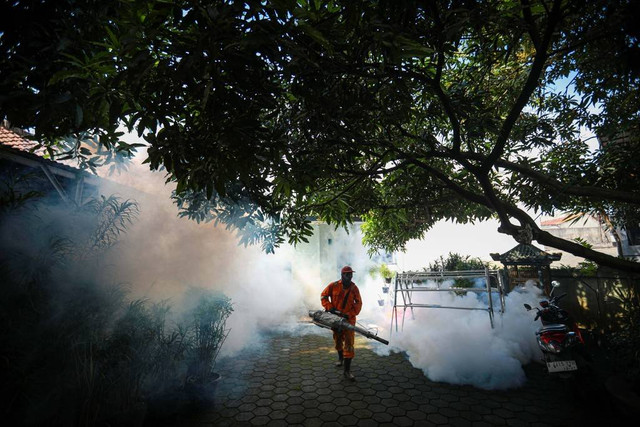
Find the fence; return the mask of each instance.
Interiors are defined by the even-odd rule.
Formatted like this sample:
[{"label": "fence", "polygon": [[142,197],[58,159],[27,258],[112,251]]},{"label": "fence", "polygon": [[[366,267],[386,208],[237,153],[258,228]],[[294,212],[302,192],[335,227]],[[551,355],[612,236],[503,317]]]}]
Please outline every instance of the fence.
[{"label": "fence", "polygon": [[567,269],[551,269],[552,279],[561,285],[555,293],[567,293],[567,297],[561,300],[561,305],[571,313],[582,327],[604,332],[620,328],[624,323],[624,317],[639,309],[640,301],[640,277],[622,274],[605,269],[600,269],[597,274],[592,276],[580,275],[575,270]]}]

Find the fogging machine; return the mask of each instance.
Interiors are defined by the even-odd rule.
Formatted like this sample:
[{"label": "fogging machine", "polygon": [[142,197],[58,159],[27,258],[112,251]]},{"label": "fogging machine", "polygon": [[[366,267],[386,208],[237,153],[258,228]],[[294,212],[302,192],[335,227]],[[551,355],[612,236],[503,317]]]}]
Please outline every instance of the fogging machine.
[{"label": "fogging machine", "polygon": [[313,319],[313,323],[323,328],[340,331],[346,329],[352,330],[357,333],[366,337],[367,338],[375,340],[388,346],[389,341],[383,339],[363,328],[350,324],[346,318],[338,312],[333,313],[321,310],[316,311],[309,311],[309,316]]}]

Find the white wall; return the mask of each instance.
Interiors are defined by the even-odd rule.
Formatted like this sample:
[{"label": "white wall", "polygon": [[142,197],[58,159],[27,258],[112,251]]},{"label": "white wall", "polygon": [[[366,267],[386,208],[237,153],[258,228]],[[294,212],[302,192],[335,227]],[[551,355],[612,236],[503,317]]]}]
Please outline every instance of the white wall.
[{"label": "white wall", "polygon": [[420,240],[413,240],[407,243],[407,252],[397,254],[398,271],[410,271],[421,270],[441,256],[446,257],[451,252],[466,256],[477,257],[484,261],[492,261],[489,253],[504,253],[518,244],[512,237],[498,232],[499,223],[496,219],[469,224],[458,224],[448,221],[440,221]]}]

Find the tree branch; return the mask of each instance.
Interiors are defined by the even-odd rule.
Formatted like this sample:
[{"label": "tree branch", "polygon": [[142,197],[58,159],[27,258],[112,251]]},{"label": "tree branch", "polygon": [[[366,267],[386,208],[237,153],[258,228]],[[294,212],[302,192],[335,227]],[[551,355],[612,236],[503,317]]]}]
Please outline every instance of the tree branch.
[{"label": "tree branch", "polygon": [[591,186],[587,186],[571,185],[560,182],[545,174],[535,170],[525,165],[512,162],[505,160],[498,160],[495,165],[524,175],[534,180],[538,183],[543,186],[549,187],[564,194],[583,197],[591,199],[606,200],[611,200],[634,204],[640,204],[640,194],[636,193]]},{"label": "tree branch", "polygon": [[[636,273],[640,273],[640,263],[620,258],[597,251],[583,246],[578,243],[555,236],[550,233],[540,229],[532,218],[521,210],[514,207],[508,207],[510,211],[517,214],[518,220],[525,220],[526,224],[530,226],[533,234],[533,239],[545,246],[549,246],[595,262],[599,265]],[[516,237],[522,228],[509,224],[508,226],[499,228],[498,231]]]},{"label": "tree branch", "polygon": [[451,124],[453,132],[453,143],[452,150],[457,153],[460,149],[461,142],[460,131],[460,123],[458,119],[454,108],[449,98],[442,88],[441,81],[441,77],[444,66],[444,52],[441,51],[438,56],[438,59],[435,78],[430,81],[432,86],[435,90],[437,95],[441,102],[445,112]]},{"label": "tree branch", "polygon": [[[494,209],[500,218],[501,225],[498,230],[499,232],[510,235],[518,240],[520,233],[526,226],[530,227],[532,234],[532,238],[543,245],[553,247],[593,261],[600,265],[618,269],[622,269],[640,273],[640,263],[635,262],[622,259],[587,248],[575,242],[557,237],[539,228],[534,220],[524,211],[514,206],[499,200],[486,176],[482,176],[478,178],[485,194]],[[516,219],[520,222],[520,226],[516,226],[512,224],[509,218],[510,216]]]},{"label": "tree branch", "polygon": [[526,23],[527,23],[527,29],[534,45],[537,51],[538,50],[541,42],[538,33],[538,29],[532,16],[531,11],[531,6],[528,0],[521,0],[522,8],[523,15]]},{"label": "tree branch", "polygon": [[403,153],[401,153],[413,164],[427,171],[443,183],[446,187],[470,201],[492,209],[491,205],[484,196],[478,194],[463,188],[450,179],[447,175],[440,171],[415,158],[414,158]]},{"label": "tree branch", "polygon": [[[611,200],[633,204],[640,204],[640,194],[632,192],[624,191],[592,186],[572,185],[559,181],[542,172],[533,169],[527,165],[506,160],[500,159],[495,162],[494,166],[500,167],[515,172],[517,172],[533,180],[540,185],[550,188],[567,195],[583,197],[590,199],[603,200]],[[460,154],[462,157],[478,161],[486,161],[486,157],[479,153],[465,152]]]},{"label": "tree branch", "polygon": [[547,50],[549,48],[554,31],[559,20],[560,0],[555,0],[549,18],[549,22],[543,37],[536,51],[535,57],[530,71],[526,81],[516,101],[509,112],[499,132],[495,145],[493,149],[482,166],[486,174],[502,155],[512,129],[531,96],[536,87],[545,67],[545,63],[548,57]]},{"label": "tree branch", "polygon": [[535,240],[541,244],[546,246],[550,246],[573,254],[595,262],[600,265],[612,268],[636,273],[640,273],[640,263],[609,255],[585,247],[577,243],[557,237],[545,231],[537,229]]}]

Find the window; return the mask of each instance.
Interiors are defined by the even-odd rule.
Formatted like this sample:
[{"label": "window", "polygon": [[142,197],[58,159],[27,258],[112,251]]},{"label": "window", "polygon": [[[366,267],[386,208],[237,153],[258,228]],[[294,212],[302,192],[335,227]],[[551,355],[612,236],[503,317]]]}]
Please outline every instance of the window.
[{"label": "window", "polygon": [[626,232],[629,245],[632,246],[636,245],[640,245],[640,227],[638,226],[627,226],[626,228]]}]

